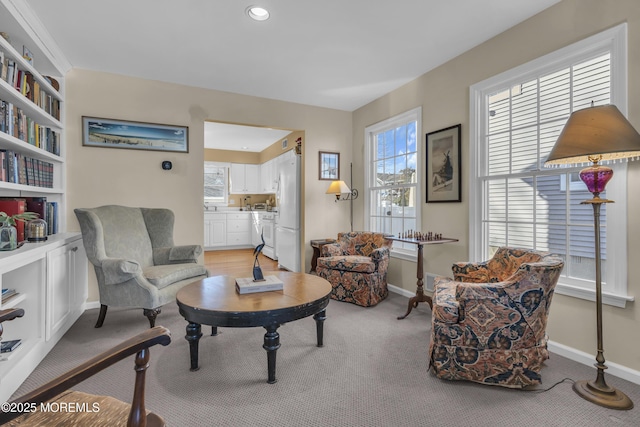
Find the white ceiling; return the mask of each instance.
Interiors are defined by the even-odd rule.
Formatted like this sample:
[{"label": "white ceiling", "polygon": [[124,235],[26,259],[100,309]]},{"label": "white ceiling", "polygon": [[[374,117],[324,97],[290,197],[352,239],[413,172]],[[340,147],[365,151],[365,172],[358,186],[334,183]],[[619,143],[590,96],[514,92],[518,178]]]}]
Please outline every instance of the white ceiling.
[{"label": "white ceiling", "polygon": [[[336,109],[352,111],[393,90],[554,4],[560,0],[305,0],[113,0],[103,1],[71,0],[11,0],[28,4],[73,67],[114,73]],[[253,3],[271,11],[271,19],[261,22],[252,21],[244,12]]]},{"label": "white ceiling", "polygon": [[[10,0],[15,3],[25,3],[40,20],[47,33],[40,36],[66,57],[64,62],[73,67],[101,71],[341,110],[352,111],[395,89],[556,3],[561,0],[323,0],[314,2],[301,0],[115,0],[103,1],[71,0]],[[243,146],[258,151],[280,139],[281,135],[255,136],[259,129],[234,127],[240,133],[232,137],[228,126],[207,125],[208,133],[224,133],[220,140],[205,139],[205,146],[211,148],[236,149]],[[244,12],[247,7],[254,4],[267,8],[271,14],[270,20],[261,22],[252,21]],[[257,139],[251,143],[244,131],[249,131]],[[263,145],[256,146],[258,138],[267,138]]]},{"label": "white ceiling", "polygon": [[260,152],[277,141],[288,135],[292,131],[261,127],[230,124],[211,122],[205,122],[205,148],[239,151],[256,152]]}]

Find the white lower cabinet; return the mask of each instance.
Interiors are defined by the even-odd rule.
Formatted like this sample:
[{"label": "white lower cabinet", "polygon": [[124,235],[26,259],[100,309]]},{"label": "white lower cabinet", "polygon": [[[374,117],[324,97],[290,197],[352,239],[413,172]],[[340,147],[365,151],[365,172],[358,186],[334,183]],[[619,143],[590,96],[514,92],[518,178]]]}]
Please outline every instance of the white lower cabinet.
[{"label": "white lower cabinet", "polygon": [[204,217],[204,245],[205,249],[217,249],[242,246],[247,247],[251,247],[251,227],[252,219],[251,212],[247,211],[235,211],[226,213],[214,212],[205,212]]},{"label": "white lower cabinet", "polygon": [[204,239],[204,243],[205,249],[223,247],[227,245],[227,222],[225,214],[215,213],[211,214],[205,213],[205,217],[204,230],[205,234]]},{"label": "white lower cabinet", "polygon": [[86,257],[80,233],[61,233],[49,237],[47,241],[39,243],[27,243],[17,250],[0,253],[0,282],[2,289],[13,289],[17,292],[16,296],[0,304],[0,310],[15,308],[23,308],[25,316],[3,323],[2,340],[22,339],[21,345],[11,352],[0,354],[0,402],[6,402],[84,311],[87,294],[88,261]]},{"label": "white lower cabinet", "polygon": [[242,212],[227,213],[227,246],[251,246],[251,212],[244,211]]},{"label": "white lower cabinet", "polygon": [[87,267],[87,260],[82,239],[53,250],[47,253],[47,307],[46,332],[45,336],[47,341],[59,331],[64,328],[68,329],[76,318],[79,310],[81,315],[82,305],[87,297],[86,279],[88,274]]}]

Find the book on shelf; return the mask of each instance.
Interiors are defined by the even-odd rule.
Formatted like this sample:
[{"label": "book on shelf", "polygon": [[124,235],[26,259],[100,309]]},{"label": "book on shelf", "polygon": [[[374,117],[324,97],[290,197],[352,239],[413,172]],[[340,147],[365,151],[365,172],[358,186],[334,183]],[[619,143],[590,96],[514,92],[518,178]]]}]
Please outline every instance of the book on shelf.
[{"label": "book on shelf", "polygon": [[7,71],[7,67],[8,63],[7,62],[7,58],[5,58],[5,54],[4,52],[0,50],[0,79],[4,80],[6,79]]},{"label": "book on shelf", "polygon": [[[21,94],[47,113],[57,120],[60,120],[60,102],[56,97],[42,89],[41,84],[37,81],[35,76],[29,71],[20,69],[17,63],[4,52],[0,50],[0,78],[9,84]],[[50,83],[52,78],[46,78]],[[56,87],[52,84],[57,91]]]},{"label": "book on shelf", "polygon": [[253,277],[243,278],[236,278],[236,290],[239,294],[243,294],[261,292],[283,290],[283,283],[277,276],[267,275],[264,281],[254,281]]},{"label": "book on shelf", "polygon": [[26,114],[24,110],[9,102],[0,99],[0,131],[1,131],[31,145],[35,146],[55,155],[60,155],[60,133],[52,128],[45,126],[39,124],[31,117]]},{"label": "book on shelf", "polygon": [[21,344],[22,340],[21,339],[18,339],[14,340],[2,341],[0,345],[0,352],[3,353],[8,353],[13,351],[14,350]]},{"label": "book on shelf", "polygon": [[[25,199],[21,198],[0,197],[0,212],[5,212],[9,216],[25,213],[26,211],[26,203]],[[17,238],[18,242],[25,241],[25,222],[17,220],[15,225],[17,232]]]},{"label": "book on shelf", "polygon": [[58,226],[59,222],[58,213],[58,202],[47,202],[46,205],[47,211],[44,219],[47,223],[48,227],[48,235],[57,234],[58,232]]},{"label": "book on shelf", "polygon": [[46,221],[47,211],[47,201],[46,197],[25,197],[26,203],[26,208],[27,212],[32,212],[37,213],[40,218]]},{"label": "book on shelf", "polygon": [[53,164],[42,160],[29,157],[11,150],[6,150],[0,149],[0,159],[2,163],[0,167],[0,181],[8,182],[25,185],[49,188],[53,188]]}]

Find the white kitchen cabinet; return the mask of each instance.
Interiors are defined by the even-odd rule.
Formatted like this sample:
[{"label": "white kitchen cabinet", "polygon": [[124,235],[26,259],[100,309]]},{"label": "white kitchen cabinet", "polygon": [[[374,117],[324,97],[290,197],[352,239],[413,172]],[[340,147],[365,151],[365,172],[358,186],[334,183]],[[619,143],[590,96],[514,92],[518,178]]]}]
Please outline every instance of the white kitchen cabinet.
[{"label": "white kitchen cabinet", "polygon": [[252,221],[251,212],[235,212],[227,214],[227,246],[251,246],[251,223]]},{"label": "white kitchen cabinet", "polygon": [[224,247],[227,243],[227,233],[226,214],[216,213],[205,213],[205,217],[204,230],[205,234],[204,238],[204,242],[205,249],[211,248]]},{"label": "white kitchen cabinet", "polygon": [[275,193],[276,191],[277,176],[276,171],[276,164],[275,159],[272,159],[260,165],[260,189],[261,193],[266,194]]},{"label": "white kitchen cabinet", "polygon": [[260,169],[260,165],[254,164],[246,164],[232,163],[230,167],[230,193],[235,194],[255,194],[259,193]]}]

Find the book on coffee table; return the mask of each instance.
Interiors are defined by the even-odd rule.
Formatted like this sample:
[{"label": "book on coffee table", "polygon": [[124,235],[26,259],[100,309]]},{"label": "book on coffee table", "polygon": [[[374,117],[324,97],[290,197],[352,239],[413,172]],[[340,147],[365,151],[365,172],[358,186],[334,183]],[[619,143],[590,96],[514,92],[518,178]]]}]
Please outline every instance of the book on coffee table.
[{"label": "book on coffee table", "polygon": [[254,281],[252,277],[246,278],[236,278],[236,289],[239,294],[243,294],[259,292],[274,291],[283,289],[283,282],[276,276],[271,275],[267,275],[263,281]]}]

